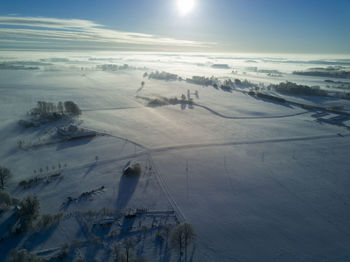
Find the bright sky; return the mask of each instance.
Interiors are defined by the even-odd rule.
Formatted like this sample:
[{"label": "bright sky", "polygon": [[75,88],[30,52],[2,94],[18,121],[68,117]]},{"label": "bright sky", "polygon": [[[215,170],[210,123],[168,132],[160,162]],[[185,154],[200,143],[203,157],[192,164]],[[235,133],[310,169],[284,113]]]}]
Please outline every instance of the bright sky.
[{"label": "bright sky", "polygon": [[58,1],[48,0],[1,0],[0,11],[0,49],[14,48],[27,49],[60,49],[71,50],[90,49],[94,50],[163,51],[236,52],[271,53],[305,53],[350,54],[350,0],[194,0],[62,0]]}]

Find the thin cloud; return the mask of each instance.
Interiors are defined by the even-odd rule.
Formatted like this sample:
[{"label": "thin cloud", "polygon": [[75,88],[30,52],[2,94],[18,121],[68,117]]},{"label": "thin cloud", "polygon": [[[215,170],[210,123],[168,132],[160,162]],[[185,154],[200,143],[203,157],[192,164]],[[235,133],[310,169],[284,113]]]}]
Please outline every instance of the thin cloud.
[{"label": "thin cloud", "polygon": [[204,48],[212,44],[193,41],[176,39],[164,37],[159,37],[151,34],[147,34],[132,32],[125,32],[116,30],[108,29],[101,25],[88,20],[72,19],[63,19],[36,17],[22,17],[0,16],[0,40],[5,41],[27,40],[45,41],[45,45],[49,41],[64,41],[73,43],[76,42],[87,42],[94,43],[97,48],[99,43],[115,45],[120,44],[128,44],[144,46],[178,47],[199,48]]}]

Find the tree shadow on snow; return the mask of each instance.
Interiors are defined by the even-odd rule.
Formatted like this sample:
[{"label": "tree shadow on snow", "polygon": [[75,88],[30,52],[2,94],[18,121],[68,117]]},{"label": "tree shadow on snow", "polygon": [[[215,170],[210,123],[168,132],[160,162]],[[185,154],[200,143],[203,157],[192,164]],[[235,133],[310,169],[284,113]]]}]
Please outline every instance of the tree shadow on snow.
[{"label": "tree shadow on snow", "polygon": [[130,176],[122,175],[121,179],[120,179],[118,192],[117,201],[116,203],[117,209],[124,209],[133,195],[135,191],[140,178],[140,176],[138,175]]},{"label": "tree shadow on snow", "polygon": [[72,140],[68,140],[58,144],[56,151],[57,149],[57,151],[66,149],[67,148],[73,147],[82,146],[87,144],[93,140],[93,137],[87,137],[85,138],[78,139]]},{"label": "tree shadow on snow", "polygon": [[44,229],[42,229],[39,231],[35,232],[27,238],[25,242],[24,243],[24,247],[25,245],[26,249],[31,250],[40,245],[45,243],[45,242],[49,240],[49,239],[56,229],[58,225],[53,225],[48,228]]},{"label": "tree shadow on snow", "polygon": [[283,106],[289,108],[294,108],[287,102],[285,103],[272,100],[273,99],[268,99],[255,96],[250,96],[256,100],[258,100],[264,102],[271,103],[277,105]]},{"label": "tree shadow on snow", "polygon": [[97,162],[92,164],[91,164],[86,172],[85,171],[84,177],[85,177],[97,166]]}]

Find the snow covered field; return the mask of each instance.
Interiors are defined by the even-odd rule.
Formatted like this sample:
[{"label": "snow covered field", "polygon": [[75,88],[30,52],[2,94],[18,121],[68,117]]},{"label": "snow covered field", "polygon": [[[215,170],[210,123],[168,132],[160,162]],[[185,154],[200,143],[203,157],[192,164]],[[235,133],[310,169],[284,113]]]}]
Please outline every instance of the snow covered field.
[{"label": "snow covered field", "polygon": [[[126,53],[86,53],[0,52],[0,136],[1,142],[0,165],[10,169],[13,175],[4,188],[12,197],[20,199],[35,194],[40,200],[40,214],[63,212],[63,217],[57,225],[44,230],[32,229],[26,233],[8,235],[8,225],[15,221],[13,206],[0,213],[0,261],[4,261],[10,249],[22,248],[49,259],[62,251],[62,246],[67,242],[70,248],[66,261],[83,258],[89,261],[113,261],[112,246],[133,237],[135,257],[145,256],[146,261],[178,261],[178,252],[172,249],[166,228],[172,228],[184,221],[193,224],[197,237],[188,250],[187,261],[348,261],[350,257],[350,179],[349,172],[350,132],[350,100],[336,97],[301,96],[262,91],[288,100],[284,103],[247,94],[255,88],[233,88],[227,92],[222,89],[175,80],[168,81],[144,78],[144,72],[166,71],[185,79],[194,76],[216,77],[221,81],[229,79],[247,80],[259,86],[289,81],[338,92],[337,81],[350,85],[350,80],[297,75],[292,72],[314,67],[341,66],[349,70],[350,59],[325,57],[238,55],[158,54]],[[56,128],[67,123],[53,123],[30,128],[21,127],[17,124],[38,101],[56,102],[72,100],[82,109],[82,115],[74,119],[74,125],[97,133],[96,137],[47,143],[56,132]],[[128,162],[141,164],[142,173],[138,178],[123,177],[123,168]],[[39,183],[26,187],[19,186],[20,181],[40,176]],[[155,99],[167,101],[175,96],[179,102],[148,105]],[[126,218],[137,209],[142,210],[134,218]],[[48,179],[59,171],[62,176],[58,179]],[[18,141],[24,141],[24,148],[19,148]],[[311,109],[298,104],[319,107]]]}]

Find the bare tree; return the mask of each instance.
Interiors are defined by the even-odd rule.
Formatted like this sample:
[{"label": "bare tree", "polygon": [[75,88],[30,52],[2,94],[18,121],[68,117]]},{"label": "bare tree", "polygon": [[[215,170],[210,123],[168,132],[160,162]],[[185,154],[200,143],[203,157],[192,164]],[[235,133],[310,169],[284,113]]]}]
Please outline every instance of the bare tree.
[{"label": "bare tree", "polygon": [[59,113],[63,115],[64,111],[64,107],[62,102],[60,102],[62,101],[58,102],[57,108],[58,112]]},{"label": "bare tree", "polygon": [[132,239],[130,238],[129,238],[125,240],[124,245],[126,253],[126,262],[129,262],[129,258],[131,249],[134,245],[134,243]]},{"label": "bare tree", "polygon": [[0,165],[0,183],[1,189],[4,189],[5,184],[7,181],[12,175],[11,171],[7,168],[5,167],[1,167]]},{"label": "bare tree", "polygon": [[172,246],[178,250],[180,254],[180,261],[181,259],[183,249],[185,252],[185,261],[187,261],[187,248],[190,244],[194,242],[196,235],[194,231],[193,226],[189,223],[186,222],[179,225],[175,228],[173,230],[171,234],[171,242]]},{"label": "bare tree", "polygon": [[35,196],[29,196],[27,197],[21,201],[20,205],[20,209],[18,210],[18,214],[20,222],[21,228],[24,232],[28,229],[27,228],[31,227],[33,220],[34,220],[38,217],[40,208],[40,203],[39,199]]},{"label": "bare tree", "polygon": [[121,245],[118,243],[114,245],[113,249],[114,257],[114,261],[119,262],[125,262],[126,260],[126,258],[122,251]]}]

